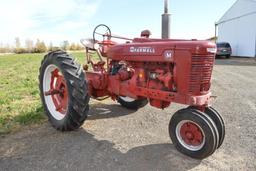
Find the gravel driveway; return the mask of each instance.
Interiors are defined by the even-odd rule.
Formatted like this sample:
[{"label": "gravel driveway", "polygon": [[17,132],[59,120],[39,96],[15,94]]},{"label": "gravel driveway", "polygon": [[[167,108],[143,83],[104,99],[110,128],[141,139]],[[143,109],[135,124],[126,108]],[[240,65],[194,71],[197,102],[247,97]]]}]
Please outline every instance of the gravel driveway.
[{"label": "gravel driveway", "polygon": [[215,65],[212,88],[213,94],[218,96],[213,105],[224,117],[226,124],[226,137],[224,142],[220,149],[216,151],[213,155],[203,160],[196,160],[183,155],[176,151],[170,140],[168,133],[168,124],[172,114],[184,106],[175,104],[165,110],[155,109],[149,105],[137,111],[128,110],[109,100],[102,102],[91,101],[91,105],[90,116],[81,129],[73,132],[63,133],[56,131],[47,123],[29,128],[14,134],[0,137],[0,170],[97,170],[177,170],[181,171],[186,170],[256,170],[256,61],[253,59],[242,59],[232,58],[230,59],[218,59]]}]

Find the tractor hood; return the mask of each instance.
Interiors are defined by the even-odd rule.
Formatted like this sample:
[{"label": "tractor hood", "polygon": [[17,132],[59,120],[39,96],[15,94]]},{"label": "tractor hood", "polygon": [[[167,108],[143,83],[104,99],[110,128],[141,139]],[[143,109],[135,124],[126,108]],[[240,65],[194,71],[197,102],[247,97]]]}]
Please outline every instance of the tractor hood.
[{"label": "tractor hood", "polygon": [[108,51],[107,55],[110,59],[117,60],[137,61],[156,62],[171,62],[174,60],[176,51],[186,51],[186,54],[192,54],[188,56],[195,54],[200,55],[207,55],[216,53],[216,44],[208,41],[186,40],[176,40],[168,39],[164,40],[160,39],[154,39],[136,38],[130,43],[122,44],[118,44],[111,47]]}]

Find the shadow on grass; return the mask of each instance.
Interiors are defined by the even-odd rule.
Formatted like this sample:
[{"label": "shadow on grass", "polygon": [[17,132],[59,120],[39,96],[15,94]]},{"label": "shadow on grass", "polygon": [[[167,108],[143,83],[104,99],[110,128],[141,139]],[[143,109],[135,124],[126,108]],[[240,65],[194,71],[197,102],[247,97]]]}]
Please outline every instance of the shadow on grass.
[{"label": "shadow on grass", "polygon": [[[40,123],[44,122],[47,118],[45,114],[44,115],[44,110],[42,106],[40,105],[35,108],[32,109],[28,112],[22,112],[18,115],[15,116],[7,115],[0,117],[0,134],[6,134],[11,132],[13,128],[14,128],[21,125],[28,125]],[[135,110],[129,110],[125,108],[118,104],[110,104],[99,103],[95,104],[90,104],[90,109],[88,115],[88,120],[93,120],[102,119],[113,118],[128,115],[133,113],[137,111]]]},{"label": "shadow on grass", "polygon": [[[118,104],[110,104],[99,103],[95,104],[90,104],[90,109],[88,115],[88,120],[104,119],[109,118],[113,118],[128,115],[133,113],[137,111],[135,110],[130,110],[125,108]],[[24,112],[14,117],[13,118],[12,120],[17,123],[22,125],[26,125],[30,124],[39,123],[46,119],[46,117],[44,113],[44,110],[42,106],[39,106],[34,109],[33,109],[29,112]]]},{"label": "shadow on grass", "polygon": [[28,112],[24,112],[18,115],[13,118],[13,121],[22,125],[24,125],[36,123],[42,122],[42,120],[44,120],[46,118],[43,113],[44,113],[43,107],[41,106],[40,106]]},{"label": "shadow on grass", "polygon": [[42,106],[38,106],[38,107],[32,109],[28,112],[22,112],[18,115],[14,116],[9,115],[1,116],[0,119],[0,135],[10,133],[12,130],[21,125],[28,125],[32,124],[41,123],[46,120],[46,118],[44,114],[43,108]]}]

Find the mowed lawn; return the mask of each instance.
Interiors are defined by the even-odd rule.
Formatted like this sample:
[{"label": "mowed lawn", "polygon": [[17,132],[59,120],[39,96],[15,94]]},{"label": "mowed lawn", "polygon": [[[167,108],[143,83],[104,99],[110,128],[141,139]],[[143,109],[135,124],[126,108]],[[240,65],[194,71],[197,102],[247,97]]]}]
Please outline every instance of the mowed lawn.
[{"label": "mowed lawn", "polygon": [[[15,54],[11,55],[1,55],[0,58],[0,134],[4,134],[16,130],[22,129],[22,126],[26,125],[37,124],[45,121],[46,120],[41,103],[40,98],[38,84],[39,84],[38,77],[40,64],[42,59],[45,54]],[[81,62],[83,59],[84,53],[81,52],[71,53],[75,57]]]}]

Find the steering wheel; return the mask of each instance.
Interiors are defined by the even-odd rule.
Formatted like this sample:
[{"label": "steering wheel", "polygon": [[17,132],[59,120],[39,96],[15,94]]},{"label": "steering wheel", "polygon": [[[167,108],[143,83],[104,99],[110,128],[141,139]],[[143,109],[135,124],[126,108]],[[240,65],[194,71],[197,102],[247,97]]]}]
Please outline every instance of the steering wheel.
[{"label": "steering wheel", "polygon": [[93,39],[94,43],[97,43],[97,35],[99,35],[103,37],[103,39],[104,41],[107,37],[107,40],[110,40],[112,35],[111,36],[111,31],[109,27],[107,25],[103,24],[98,24],[100,25],[96,26],[93,32]]}]

